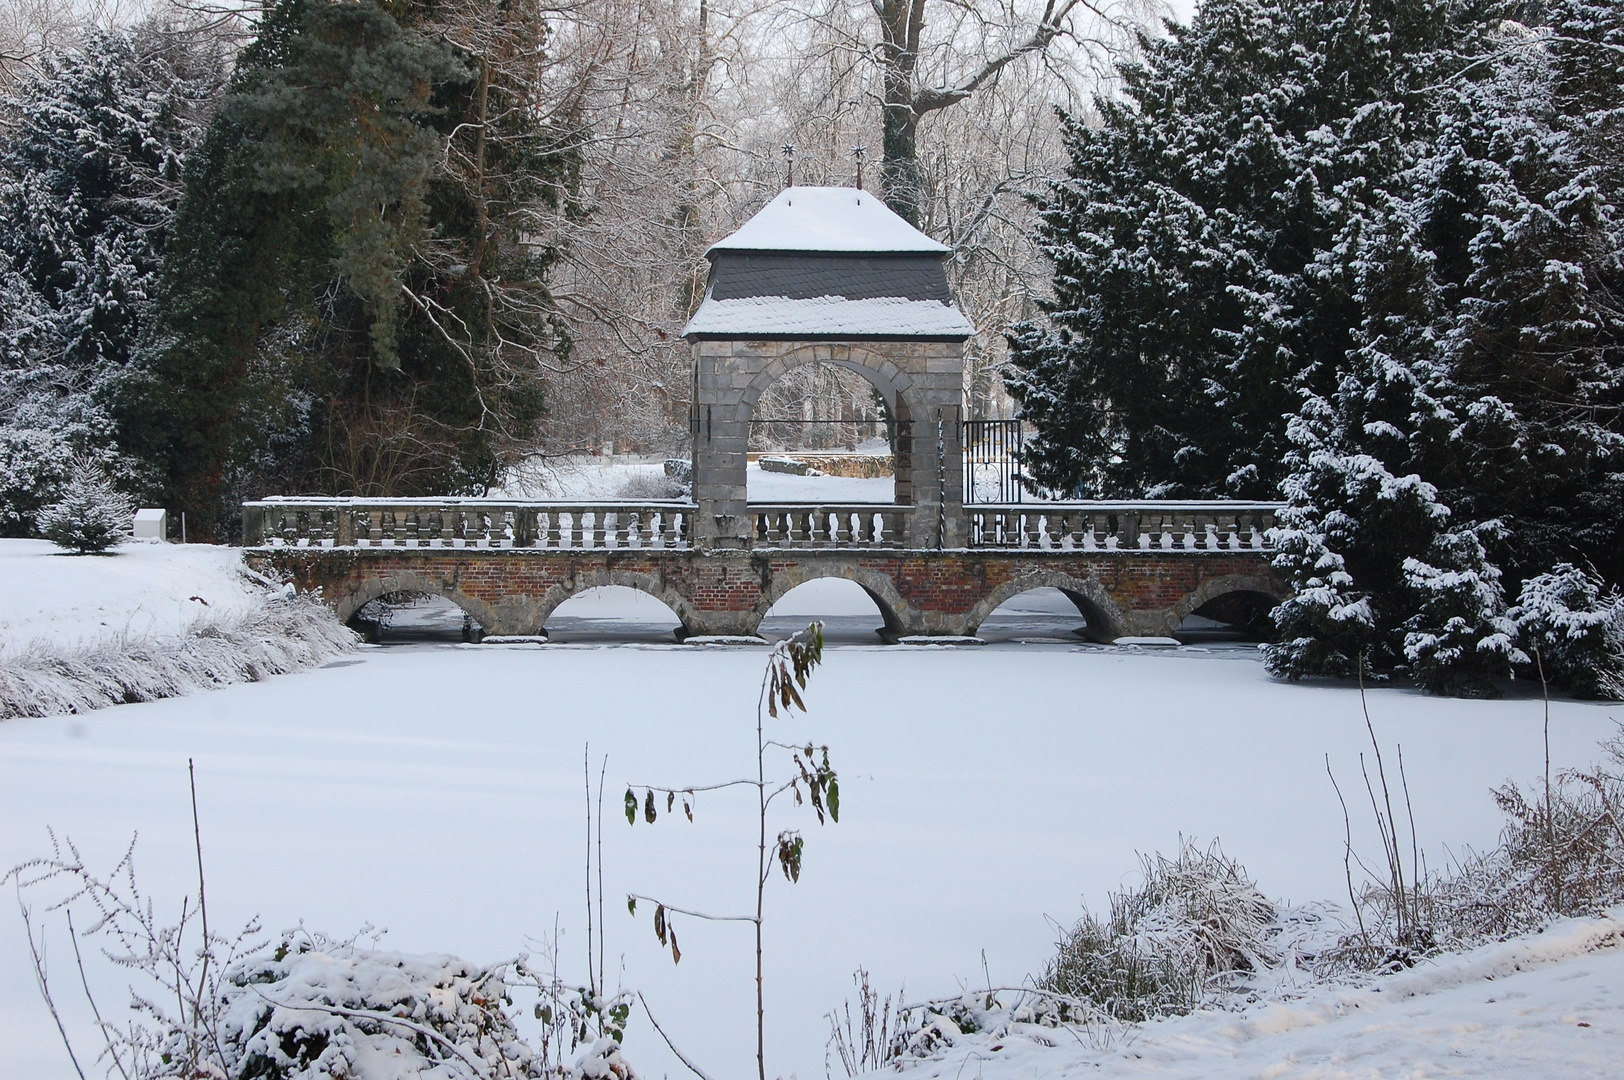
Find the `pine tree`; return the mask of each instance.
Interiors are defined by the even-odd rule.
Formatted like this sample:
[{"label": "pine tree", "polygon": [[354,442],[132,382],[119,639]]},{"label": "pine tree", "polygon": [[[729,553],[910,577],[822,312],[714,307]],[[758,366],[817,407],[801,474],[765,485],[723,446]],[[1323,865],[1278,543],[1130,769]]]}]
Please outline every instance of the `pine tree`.
[{"label": "pine tree", "polygon": [[39,527],[42,534],[57,545],[81,555],[106,551],[129,537],[133,528],[134,503],[115,488],[98,464],[83,460],[75,468],[58,501],[43,509],[39,515]]},{"label": "pine tree", "polygon": [[1272,496],[1284,474],[1287,416],[1296,411],[1303,380],[1323,395],[1332,389],[1361,314],[1321,260],[1366,204],[1379,203],[1408,164],[1406,152],[1428,117],[1411,106],[1422,85],[1445,74],[1448,46],[1467,33],[1444,2],[1360,4],[1215,0],[1166,40],[1143,40],[1144,63],[1123,67],[1124,100],[1098,99],[1099,125],[1063,115],[1070,160],[1066,176],[1039,199],[1041,240],[1054,263],[1054,298],[1044,306],[1048,319],[1018,327],[1011,340],[1017,373],[1008,383],[1038,435],[1029,448],[1029,470],[1040,485],[1063,492],[1124,496]]}]

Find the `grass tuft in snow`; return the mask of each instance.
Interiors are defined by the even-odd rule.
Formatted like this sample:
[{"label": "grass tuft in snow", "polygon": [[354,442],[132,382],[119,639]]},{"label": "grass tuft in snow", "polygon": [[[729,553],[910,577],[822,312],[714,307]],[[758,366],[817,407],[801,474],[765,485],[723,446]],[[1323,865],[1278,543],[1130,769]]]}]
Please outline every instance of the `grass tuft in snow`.
[{"label": "grass tuft in snow", "polygon": [[306,597],[279,596],[244,614],[199,620],[181,637],[108,637],[72,648],[37,641],[16,650],[0,651],[0,720],[88,712],[118,704],[151,701],[215,687],[253,681],[310,667],[355,648],[356,636],[319,603]]},{"label": "grass tuft in snow", "polygon": [[[1562,918],[1599,916],[1624,900],[1624,733],[1602,744],[1605,760],[1587,769],[1568,771],[1525,789],[1509,781],[1491,793],[1506,820],[1497,845],[1486,853],[1468,852],[1449,872],[1427,876],[1413,890],[1422,902],[1436,951],[1455,952],[1540,930]],[[1373,885],[1358,897],[1373,955],[1391,955],[1395,921],[1391,891]]]},{"label": "grass tuft in snow", "polygon": [[1276,929],[1276,908],[1258,889],[1241,864],[1225,856],[1216,842],[1202,851],[1186,840],[1175,857],[1141,856],[1144,880],[1139,887],[1111,895],[1109,918],[1102,919],[1088,913],[1057,943],[1057,951],[1037,983],[1044,990],[1091,1003],[1116,1020],[1133,1021],[1189,1012],[1200,1006],[1208,992],[1238,973],[1251,973],[1275,966],[1281,960],[1270,939]]}]

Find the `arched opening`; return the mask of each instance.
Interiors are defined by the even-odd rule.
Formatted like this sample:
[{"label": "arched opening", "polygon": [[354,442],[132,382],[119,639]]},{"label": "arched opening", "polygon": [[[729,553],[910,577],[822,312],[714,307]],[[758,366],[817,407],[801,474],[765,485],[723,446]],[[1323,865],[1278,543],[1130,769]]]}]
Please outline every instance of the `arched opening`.
[{"label": "arched opening", "polygon": [[979,637],[989,641],[1057,642],[1074,643],[1078,640],[1110,641],[1114,635],[1109,620],[1094,602],[1079,592],[1047,585],[1023,591],[1007,598],[982,620],[976,632]]},{"label": "arched opening", "polygon": [[1269,613],[1278,605],[1279,600],[1265,593],[1243,589],[1224,593],[1209,600],[1192,610],[1181,622],[1174,634],[1184,644],[1254,643],[1273,639],[1274,627]]},{"label": "arched opening", "polygon": [[762,388],[752,404],[747,436],[746,500],[753,503],[829,504],[906,502],[910,487],[905,471],[909,456],[911,434],[907,406],[901,395],[874,372],[858,362],[815,354],[786,362],[787,369]]},{"label": "arched opening", "polygon": [[855,581],[840,577],[823,577],[806,581],[785,592],[771,607],[758,625],[757,633],[771,642],[781,640],[804,628],[814,619],[823,621],[826,642],[834,644],[875,644],[877,639],[894,639],[899,633],[883,599]]},{"label": "arched opening", "polygon": [[449,598],[434,592],[406,589],[381,593],[362,603],[345,622],[369,643],[384,645],[436,644],[478,641],[485,630],[476,617]]},{"label": "arched opening", "polygon": [[680,629],[681,620],[672,609],[655,597],[638,589],[621,585],[603,585],[586,589],[571,596],[558,605],[546,619],[545,628],[550,641],[557,643],[672,643]]}]

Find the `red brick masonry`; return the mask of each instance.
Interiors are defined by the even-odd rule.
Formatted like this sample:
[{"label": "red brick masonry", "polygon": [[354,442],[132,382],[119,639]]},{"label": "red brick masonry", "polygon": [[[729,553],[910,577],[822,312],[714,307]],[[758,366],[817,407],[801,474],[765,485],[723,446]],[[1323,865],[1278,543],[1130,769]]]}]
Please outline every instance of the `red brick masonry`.
[{"label": "red brick masonry", "polygon": [[1274,599],[1286,595],[1284,580],[1270,567],[1268,554],[1207,551],[1120,551],[1087,552],[1032,550],[867,551],[770,549],[717,551],[612,549],[563,551],[495,548],[281,548],[254,549],[250,562],[290,580],[303,592],[317,593],[344,619],[384,592],[417,591],[443,595],[466,609],[491,634],[537,633],[552,610],[570,596],[598,585],[624,585],[649,593],[672,608],[690,634],[751,633],[773,603],[796,585],[824,576],[854,580],[874,598],[895,634],[971,634],[997,606],[1018,593],[1044,586],[1059,587],[1076,601],[1094,637],[1168,633],[1188,613],[1223,595],[1243,592]]}]

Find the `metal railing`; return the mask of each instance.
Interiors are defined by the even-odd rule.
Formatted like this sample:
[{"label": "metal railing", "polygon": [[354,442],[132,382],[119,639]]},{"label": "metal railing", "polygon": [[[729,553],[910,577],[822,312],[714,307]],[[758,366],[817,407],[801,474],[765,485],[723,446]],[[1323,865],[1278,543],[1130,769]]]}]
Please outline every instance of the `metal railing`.
[{"label": "metal railing", "polygon": [[1176,502],[1147,500],[1143,501],[1082,501],[968,506],[968,545],[977,548],[1107,551],[1209,551],[1262,552],[1274,550],[1268,536],[1281,503],[1249,503],[1221,500]]}]

